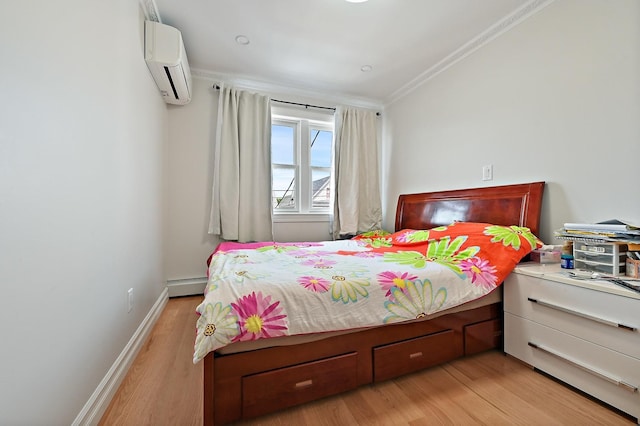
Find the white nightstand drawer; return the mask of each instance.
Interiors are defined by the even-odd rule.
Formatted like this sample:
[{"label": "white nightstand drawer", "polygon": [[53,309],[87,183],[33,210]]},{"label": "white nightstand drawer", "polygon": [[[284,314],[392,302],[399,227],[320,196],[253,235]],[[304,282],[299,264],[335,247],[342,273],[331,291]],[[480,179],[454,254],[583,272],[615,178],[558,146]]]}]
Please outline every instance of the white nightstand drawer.
[{"label": "white nightstand drawer", "polygon": [[636,358],[640,359],[640,300],[631,298],[623,297],[617,295],[519,274],[511,274],[504,283],[504,311],[547,326]]},{"label": "white nightstand drawer", "polygon": [[508,313],[505,313],[505,351],[529,364],[606,402],[637,418],[640,418],[640,360],[617,352]]}]

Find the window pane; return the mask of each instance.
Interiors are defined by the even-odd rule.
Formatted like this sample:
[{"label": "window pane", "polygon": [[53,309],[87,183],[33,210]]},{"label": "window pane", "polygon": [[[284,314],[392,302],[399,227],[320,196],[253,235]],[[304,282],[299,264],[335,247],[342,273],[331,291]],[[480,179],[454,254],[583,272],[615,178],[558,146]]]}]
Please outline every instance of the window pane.
[{"label": "window pane", "polygon": [[295,192],[296,188],[295,181],[295,168],[288,168],[274,167],[272,175],[272,204],[274,210],[279,210],[296,209],[296,199],[297,195]]},{"label": "window pane", "polygon": [[311,156],[311,167],[331,167],[331,160],[332,132],[325,130],[311,129],[310,132]]},{"label": "window pane", "polygon": [[281,125],[272,125],[272,134],[271,138],[272,150],[272,163],[294,165],[294,128],[292,127]]},{"label": "window pane", "polygon": [[331,195],[330,191],[331,183],[331,176],[330,171],[319,169],[312,169],[312,208],[323,208],[328,209],[330,205],[330,199]]}]

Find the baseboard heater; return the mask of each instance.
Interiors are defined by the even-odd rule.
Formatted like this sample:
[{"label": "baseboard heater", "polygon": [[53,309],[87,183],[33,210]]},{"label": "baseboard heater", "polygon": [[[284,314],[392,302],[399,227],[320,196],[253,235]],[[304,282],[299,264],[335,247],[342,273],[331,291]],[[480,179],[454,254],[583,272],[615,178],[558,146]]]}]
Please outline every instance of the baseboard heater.
[{"label": "baseboard heater", "polygon": [[207,282],[207,277],[198,277],[194,278],[167,280],[168,297],[177,297],[195,295],[203,295]]}]

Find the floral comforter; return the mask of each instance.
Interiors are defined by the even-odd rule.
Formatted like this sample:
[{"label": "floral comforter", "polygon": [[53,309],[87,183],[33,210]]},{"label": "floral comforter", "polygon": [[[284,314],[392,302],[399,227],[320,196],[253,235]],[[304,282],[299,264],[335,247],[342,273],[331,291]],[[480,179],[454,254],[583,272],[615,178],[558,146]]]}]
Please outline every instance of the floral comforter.
[{"label": "floral comforter", "polygon": [[362,235],[350,240],[307,243],[222,243],[209,260],[209,278],[204,300],[196,309],[199,315],[193,361],[197,362],[210,352],[234,342],[282,336],[352,329],[413,320],[447,309],[484,296],[499,286],[520,260],[533,249],[542,244],[526,227],[461,222],[428,230],[405,230],[390,234],[382,232]]}]

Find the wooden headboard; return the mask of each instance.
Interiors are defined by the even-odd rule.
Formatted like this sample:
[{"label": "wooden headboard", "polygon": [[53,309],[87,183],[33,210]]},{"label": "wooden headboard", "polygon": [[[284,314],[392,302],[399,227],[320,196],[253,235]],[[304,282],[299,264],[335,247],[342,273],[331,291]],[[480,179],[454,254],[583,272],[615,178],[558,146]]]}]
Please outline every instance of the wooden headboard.
[{"label": "wooden headboard", "polygon": [[499,225],[516,225],[528,227],[534,234],[538,236],[542,199],[545,182],[535,182],[531,183],[445,191],[413,194],[404,194],[399,196],[396,213],[395,230],[408,229],[426,229],[449,224],[455,221],[484,222]]}]

